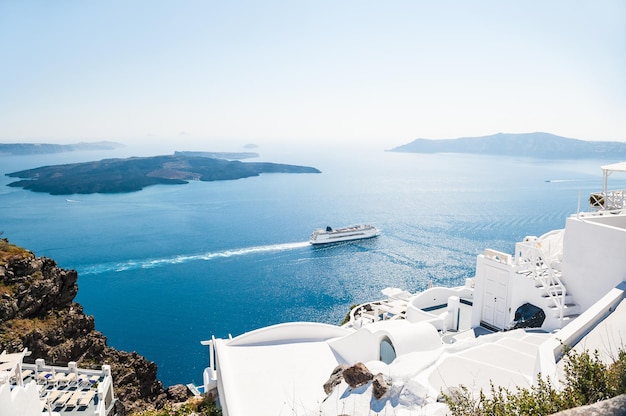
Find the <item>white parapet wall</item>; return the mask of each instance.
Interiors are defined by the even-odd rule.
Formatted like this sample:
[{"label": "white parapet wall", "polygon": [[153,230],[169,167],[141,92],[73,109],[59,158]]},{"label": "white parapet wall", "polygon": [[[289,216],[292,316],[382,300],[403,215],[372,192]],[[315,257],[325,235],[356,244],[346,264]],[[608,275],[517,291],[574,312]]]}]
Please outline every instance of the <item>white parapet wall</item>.
[{"label": "white parapet wall", "polygon": [[540,345],[537,356],[535,368],[535,376],[541,375],[543,379],[558,380],[557,373],[557,363],[563,355],[565,347],[572,348],[591,331],[613,312],[620,303],[624,300],[626,292],[626,282],[621,282],[598,301],[590,307],[574,321],[561,330],[555,333],[551,338]]},{"label": "white parapet wall", "polygon": [[564,240],[563,265],[563,278],[568,290],[575,298],[576,302],[581,306],[581,310],[586,310],[610,290],[626,279],[626,215],[597,215],[595,216],[573,216],[567,219],[567,225]]}]

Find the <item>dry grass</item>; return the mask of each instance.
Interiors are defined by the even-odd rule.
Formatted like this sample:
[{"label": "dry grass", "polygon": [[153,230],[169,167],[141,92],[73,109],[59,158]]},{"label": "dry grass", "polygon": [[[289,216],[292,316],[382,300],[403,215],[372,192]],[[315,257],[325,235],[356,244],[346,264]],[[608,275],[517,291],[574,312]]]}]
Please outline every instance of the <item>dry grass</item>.
[{"label": "dry grass", "polygon": [[9,262],[8,261],[14,258],[32,257],[33,255],[30,251],[10,243],[5,239],[0,239],[0,266],[5,265]]},{"label": "dry grass", "polygon": [[0,282],[0,296],[7,294],[12,296],[14,293],[14,287],[9,285],[5,285],[4,283]]},{"label": "dry grass", "polygon": [[59,323],[56,316],[50,315],[42,319],[37,318],[29,319],[13,319],[4,323],[0,328],[0,343],[5,343],[19,339],[24,335],[39,330],[44,331],[49,329],[53,329],[59,326]]}]

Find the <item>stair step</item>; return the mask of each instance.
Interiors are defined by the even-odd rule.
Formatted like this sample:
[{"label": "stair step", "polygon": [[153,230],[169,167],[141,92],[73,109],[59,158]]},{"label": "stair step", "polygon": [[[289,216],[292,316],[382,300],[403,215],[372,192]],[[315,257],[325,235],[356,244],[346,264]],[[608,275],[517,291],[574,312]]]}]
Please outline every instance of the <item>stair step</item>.
[{"label": "stair step", "polygon": [[561,319],[561,323],[560,327],[563,328],[569,323],[579,316],[579,314],[571,314],[573,315],[564,316],[562,320]]},{"label": "stair step", "polygon": [[[564,305],[563,310],[563,318],[576,315],[577,317],[580,310],[580,306],[577,304],[569,303]],[[560,314],[559,307],[555,305],[550,305],[549,308],[552,312],[554,317],[559,318]]]},{"label": "stair step", "polygon": [[[560,288],[564,287],[564,285],[556,283],[551,283],[551,284],[546,287],[549,288]],[[537,285],[534,286],[539,289],[543,289],[545,286],[541,284]]]},{"label": "stair step", "polygon": [[[565,301],[563,302],[566,304],[573,304],[574,302],[572,295],[570,293],[566,293],[564,297],[563,298],[560,294],[557,296],[557,302]],[[542,297],[544,301],[547,308],[551,306],[554,305],[554,301],[552,297],[546,294],[542,295]]]},{"label": "stair step", "polygon": [[563,294],[563,290],[562,288],[560,289],[550,290],[546,293],[543,293],[542,296],[544,298],[549,298],[551,295],[556,296],[560,296]]},{"label": "stair step", "polygon": [[[580,315],[579,313],[575,313],[574,311],[568,313],[567,314],[565,310],[563,314],[563,319],[566,320],[570,320]],[[558,319],[560,317],[558,312],[556,310],[555,313],[554,312],[553,317]]]},{"label": "stair step", "polygon": [[[578,307],[578,305],[573,303],[567,303],[562,307],[565,309],[571,309],[575,307]],[[555,305],[550,305],[552,306],[548,306],[552,309],[557,309],[559,308]]]}]

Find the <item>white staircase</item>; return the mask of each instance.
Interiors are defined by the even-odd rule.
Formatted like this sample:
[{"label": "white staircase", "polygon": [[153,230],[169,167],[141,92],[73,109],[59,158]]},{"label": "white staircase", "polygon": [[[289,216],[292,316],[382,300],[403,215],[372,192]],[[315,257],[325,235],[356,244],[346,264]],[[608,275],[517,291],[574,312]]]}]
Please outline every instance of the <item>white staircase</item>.
[{"label": "white staircase", "polygon": [[545,301],[544,310],[552,311],[552,317],[558,319],[562,329],[569,321],[578,315],[580,308],[573,300],[572,296],[567,291],[561,271],[562,237],[563,230],[556,230],[539,238],[533,237],[526,237],[524,241],[516,244],[515,264],[517,269],[517,273],[524,275],[528,278],[534,280],[535,287],[541,291],[541,296]]}]

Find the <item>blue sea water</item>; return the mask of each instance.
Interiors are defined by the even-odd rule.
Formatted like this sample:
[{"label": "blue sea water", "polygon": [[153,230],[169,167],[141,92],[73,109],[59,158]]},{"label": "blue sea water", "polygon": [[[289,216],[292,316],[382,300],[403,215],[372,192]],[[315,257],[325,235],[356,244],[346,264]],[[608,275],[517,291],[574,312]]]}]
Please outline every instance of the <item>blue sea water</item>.
[{"label": "blue sea water", "polygon": [[[308,151],[262,155],[268,161],[316,166],[323,174],[268,174],[243,180],[154,187],[128,194],[52,196],[4,186],[13,180],[3,174],[42,165],[99,159],[112,154],[78,153],[41,156],[0,156],[0,229],[10,241],[57,261],[60,267],[76,269],[79,273],[77,301],[83,305],[86,313],[95,315],[96,328],[107,336],[109,345],[126,351],[136,351],[157,363],[163,384],[201,382],[208,355],[200,340],[236,335],[267,325],[302,320],[339,324],[352,304],[381,297],[380,290],[391,285],[413,291],[424,289],[429,284],[455,285],[474,275],[475,257],[487,247],[512,253],[515,242],[527,235],[537,235],[564,226],[565,217],[576,212],[579,202],[585,210],[588,192],[600,190],[602,165],[613,161],[556,161],[449,154],[402,154],[381,151]],[[380,238],[320,247],[312,247],[306,242],[313,229],[328,225],[341,226],[368,222],[382,229]]]}]

